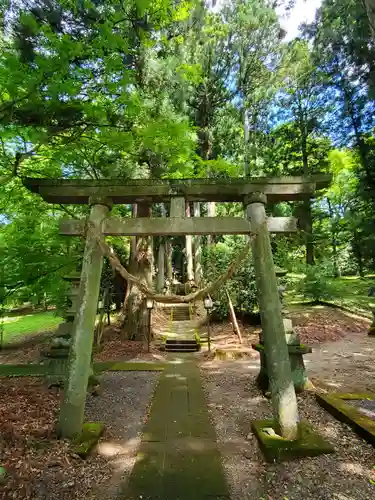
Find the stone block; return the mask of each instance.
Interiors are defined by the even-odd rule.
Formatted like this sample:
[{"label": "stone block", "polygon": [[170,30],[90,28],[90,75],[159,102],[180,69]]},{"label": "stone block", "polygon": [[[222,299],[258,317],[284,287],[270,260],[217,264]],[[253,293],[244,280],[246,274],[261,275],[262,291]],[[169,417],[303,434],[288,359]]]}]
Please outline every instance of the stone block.
[{"label": "stone block", "polygon": [[336,418],[341,421],[349,425],[355,432],[369,443],[375,446],[375,420],[359,411],[359,409],[347,403],[346,400],[375,400],[375,394],[347,393],[341,393],[321,394],[317,393],[316,398],[320,405]]},{"label": "stone block", "polygon": [[268,462],[277,462],[297,459],[305,457],[311,457],[335,452],[334,447],[317,433],[307,421],[300,421],[298,424],[298,435],[297,439],[292,441],[283,438],[277,434],[277,427],[272,419],[270,420],[260,420],[252,422],[252,429],[258,441],[260,447],[265,457]]}]

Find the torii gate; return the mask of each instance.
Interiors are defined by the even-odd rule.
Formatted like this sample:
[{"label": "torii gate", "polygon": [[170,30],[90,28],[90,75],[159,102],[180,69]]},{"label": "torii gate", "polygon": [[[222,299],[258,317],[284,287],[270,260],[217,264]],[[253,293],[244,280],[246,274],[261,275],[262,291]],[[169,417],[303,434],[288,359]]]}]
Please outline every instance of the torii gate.
[{"label": "torii gate", "polygon": [[[265,206],[267,202],[275,203],[285,201],[302,200],[313,196],[315,191],[329,186],[331,177],[325,173],[311,176],[303,176],[270,178],[180,179],[176,180],[112,179],[87,180],[81,179],[47,179],[27,178],[22,181],[28,189],[39,194],[46,202],[62,204],[89,204],[91,208],[89,222],[96,231],[103,235],[154,236],[240,234],[254,234],[252,248],[265,351],[267,358],[274,416],[279,425],[281,435],[288,439],[295,439],[297,435],[298,410],[292,377],[269,235],[270,232],[281,233],[297,231],[296,219],[289,217],[266,217]],[[82,267],[79,298],[73,328],[72,343],[69,355],[68,374],[63,401],[60,412],[59,432],[64,437],[72,437],[81,431],[83,422],[97,305],[103,261],[103,255],[96,236],[90,230],[87,234]],[[185,218],[185,202],[208,202],[242,202],[246,210],[245,217],[201,217]],[[171,202],[170,218],[107,218],[113,204],[159,203]],[[68,220],[61,223],[61,233],[67,235],[84,235],[86,221]]]}]

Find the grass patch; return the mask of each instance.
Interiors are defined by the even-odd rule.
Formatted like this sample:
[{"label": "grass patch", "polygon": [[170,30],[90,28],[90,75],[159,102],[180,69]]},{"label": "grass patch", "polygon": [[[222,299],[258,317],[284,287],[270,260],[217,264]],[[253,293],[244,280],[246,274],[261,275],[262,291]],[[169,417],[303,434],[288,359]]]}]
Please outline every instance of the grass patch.
[{"label": "grass patch", "polygon": [[[375,308],[375,297],[368,297],[368,290],[370,286],[375,286],[375,276],[369,276],[362,278],[358,276],[347,276],[338,278],[328,278],[327,280],[332,297],[325,302],[341,307],[350,311],[369,318],[372,318],[371,308]],[[305,303],[309,303],[309,301],[294,290],[290,290],[285,295],[286,306],[291,305]],[[303,274],[292,274],[288,276],[291,288],[296,288],[298,282],[304,278]]]},{"label": "grass patch", "polygon": [[42,312],[24,315],[5,317],[3,322],[4,332],[3,331],[4,344],[10,343],[15,340],[19,340],[19,338],[44,332],[52,331],[56,329],[59,324],[64,320],[61,317],[55,316],[54,312],[50,311]]}]

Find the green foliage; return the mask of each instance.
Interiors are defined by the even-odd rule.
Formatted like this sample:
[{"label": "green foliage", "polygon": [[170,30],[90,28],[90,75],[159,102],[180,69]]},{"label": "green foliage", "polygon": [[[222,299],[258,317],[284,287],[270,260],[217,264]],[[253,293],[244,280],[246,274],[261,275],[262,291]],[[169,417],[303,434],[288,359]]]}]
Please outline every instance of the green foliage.
[{"label": "green foliage", "polygon": [[[251,253],[237,270],[233,277],[212,293],[214,304],[214,314],[219,319],[223,319],[228,317],[228,299],[226,293],[226,289],[230,296],[236,312],[251,313],[255,309],[257,304],[254,271],[251,258]],[[212,282],[225,272],[229,266],[236,258],[243,247],[244,243],[242,239],[228,236],[223,239],[225,240],[205,249],[203,263],[204,275],[207,282]]]},{"label": "green foliage", "polygon": [[[370,24],[363,3],[352,0],[324,0],[313,25],[304,27],[302,38],[285,44],[273,3],[263,0],[234,0],[215,12],[197,1],[148,0],[77,2],[40,0],[32,3],[13,2],[9,13],[6,1],[0,8],[4,31],[0,35],[0,298],[9,305],[28,301],[63,305],[67,288],[61,277],[79,268],[84,244],[79,238],[63,239],[58,233],[59,219],[66,215],[60,206],[46,204],[23,188],[19,176],[79,178],[139,178],[242,177],[244,170],[252,175],[294,175],[326,171],[334,173],[332,186],[311,202],[311,206],[290,202],[267,208],[270,216],[299,216],[302,232],[272,239],[275,263],[292,271],[298,269],[309,243],[317,263],[333,262],[329,273],[336,276],[352,273],[364,274],[375,267],[375,143],[372,132],[375,89],[374,48]],[[217,247],[207,248],[205,262],[206,280],[210,281],[232,261],[242,244],[239,238],[217,238]],[[250,259],[227,286],[237,311],[251,310],[256,303]],[[129,259],[129,239],[110,238],[110,242],[125,265]],[[242,205],[217,205],[217,215],[242,215]],[[220,289],[216,306],[221,317],[227,315],[226,297]],[[79,219],[88,215],[87,207],[65,207]],[[314,297],[322,293],[320,277],[317,285],[306,285],[306,292]],[[175,239],[174,259],[180,261],[183,239]],[[114,207],[114,215],[130,216],[130,207]],[[111,278],[111,270],[106,266],[103,283]]]},{"label": "green foliage", "polygon": [[306,266],[305,271],[305,276],[297,286],[297,290],[306,298],[314,302],[318,302],[322,300],[328,300],[332,298],[332,289],[330,286],[328,279],[328,273],[327,269],[322,266]]}]

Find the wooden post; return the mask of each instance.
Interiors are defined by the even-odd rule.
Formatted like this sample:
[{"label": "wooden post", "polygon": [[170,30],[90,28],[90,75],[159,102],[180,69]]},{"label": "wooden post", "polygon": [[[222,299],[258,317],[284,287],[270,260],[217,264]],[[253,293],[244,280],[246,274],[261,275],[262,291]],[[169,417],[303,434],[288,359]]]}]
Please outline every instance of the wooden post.
[{"label": "wooden post", "polygon": [[288,351],[285,335],[280,301],[268,229],[266,223],[266,214],[265,210],[266,196],[260,193],[255,193],[244,200],[247,207],[247,217],[251,222],[256,233],[252,246],[258,297],[262,326],[264,345],[268,368],[274,417],[278,424],[281,436],[287,439],[296,439],[297,435],[298,410],[296,397],[293,383]]},{"label": "wooden post", "polygon": [[[195,284],[200,287],[202,280],[202,274],[201,251],[201,239],[199,235],[195,235],[194,240],[194,276]],[[194,217],[200,217],[200,202],[194,202],[193,207],[193,213]]]},{"label": "wooden post", "polygon": [[231,300],[231,298],[226,288],[225,290],[227,297],[230,317],[232,324],[234,333],[238,336],[239,341],[242,345],[242,337],[241,333],[236,316],[233,304]]},{"label": "wooden post", "polygon": [[[90,373],[93,339],[103,261],[103,256],[98,243],[94,235],[89,230],[87,235],[82,267],[79,295],[77,304],[78,306],[73,326],[72,342],[69,353],[67,380],[64,389],[64,397],[60,411],[58,430],[60,436],[64,438],[71,438],[80,433],[82,429],[88,381]],[[101,232],[102,224],[110,209],[111,201],[106,198],[90,198],[91,211],[89,221],[97,231]]]}]

